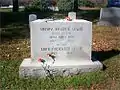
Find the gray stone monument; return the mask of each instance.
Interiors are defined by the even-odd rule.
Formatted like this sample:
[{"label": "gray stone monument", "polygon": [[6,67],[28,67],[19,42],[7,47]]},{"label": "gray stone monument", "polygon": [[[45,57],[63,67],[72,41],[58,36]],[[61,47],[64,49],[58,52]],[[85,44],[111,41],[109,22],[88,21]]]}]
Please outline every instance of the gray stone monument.
[{"label": "gray stone monument", "polygon": [[20,77],[29,76],[33,76],[38,77],[36,76],[43,77],[48,76],[46,71],[49,70],[49,73],[53,75],[54,76],[60,75],[61,76],[69,76],[85,72],[89,72],[94,71],[101,69],[102,69],[102,64],[98,61],[92,61],[91,59],[91,55],[92,35],[92,22],[91,22],[84,20],[74,20],[70,21],[64,20],[55,20],[40,19],[30,22],[30,26],[31,44],[31,58],[27,58],[23,60],[22,64],[20,65],[19,72]]},{"label": "gray stone monument", "polygon": [[101,8],[100,14],[100,18],[98,24],[98,25],[111,26],[120,26],[120,8],[114,7],[111,7],[107,8]]}]

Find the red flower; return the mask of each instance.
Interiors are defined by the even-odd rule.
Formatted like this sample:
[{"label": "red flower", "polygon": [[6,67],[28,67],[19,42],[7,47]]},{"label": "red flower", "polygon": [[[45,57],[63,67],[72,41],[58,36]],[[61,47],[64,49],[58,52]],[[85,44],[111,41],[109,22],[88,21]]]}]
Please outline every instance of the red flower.
[{"label": "red flower", "polygon": [[38,61],[44,63],[45,63],[45,60],[41,58],[39,58]]},{"label": "red flower", "polygon": [[69,21],[71,21],[70,17],[66,17],[65,19]]},{"label": "red flower", "polygon": [[38,61],[41,62],[42,60],[42,58],[39,58]]}]

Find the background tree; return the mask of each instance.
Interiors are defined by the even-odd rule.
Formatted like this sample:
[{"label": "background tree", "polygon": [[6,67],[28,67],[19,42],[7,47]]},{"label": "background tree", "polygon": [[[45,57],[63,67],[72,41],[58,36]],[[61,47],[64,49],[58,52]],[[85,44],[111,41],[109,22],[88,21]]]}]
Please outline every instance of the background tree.
[{"label": "background tree", "polygon": [[52,6],[55,6],[53,7],[57,6],[57,1],[56,0],[52,0],[51,2]]},{"label": "background tree", "polygon": [[78,0],[74,0],[74,11],[77,12],[78,8]]},{"label": "background tree", "polygon": [[73,11],[74,7],[74,0],[57,0],[57,5],[60,11]]},{"label": "background tree", "polygon": [[18,12],[19,9],[18,0],[13,0],[13,12]]},{"label": "background tree", "polygon": [[25,11],[49,11],[49,8],[48,8],[50,4],[49,0],[33,0],[30,4],[25,7]]}]

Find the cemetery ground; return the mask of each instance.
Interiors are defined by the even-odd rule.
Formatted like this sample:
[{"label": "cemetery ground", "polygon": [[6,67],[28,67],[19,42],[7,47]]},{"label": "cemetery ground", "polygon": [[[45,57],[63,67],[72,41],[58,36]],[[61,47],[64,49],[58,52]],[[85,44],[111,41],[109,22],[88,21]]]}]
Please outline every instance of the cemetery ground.
[{"label": "cemetery ground", "polygon": [[62,90],[64,89],[68,90],[81,89],[85,90],[86,89],[95,90],[93,89],[101,90],[105,89],[110,90],[119,90],[120,88],[120,27],[109,27],[99,26],[93,25],[93,56],[97,59],[101,61],[104,65],[104,69],[100,71],[88,73],[85,73],[83,74],[70,77],[59,77],[59,76],[54,78],[55,81],[54,82],[50,79],[48,78],[44,79],[36,78],[32,78],[28,77],[24,78],[19,78],[19,72],[18,74],[19,68],[19,67],[23,59],[26,58],[30,57],[30,45],[29,32],[29,28],[27,24],[10,24],[1,28],[1,41],[0,50],[1,48],[0,57],[0,76],[1,82],[0,86],[1,90],[9,90],[7,89],[14,90],[37,90],[44,89],[48,90],[53,89],[58,89]]},{"label": "cemetery ground", "polygon": [[[1,12],[1,17],[2,25],[0,33],[1,34],[0,55],[0,80],[1,78],[0,89],[3,90],[9,90],[7,89],[14,90],[45,90],[43,89],[49,90],[56,89],[61,90],[65,89],[68,90],[72,90],[77,89],[84,90],[88,89],[92,90],[96,89],[101,90],[105,89],[110,90],[119,90],[120,88],[120,27],[109,27],[99,26],[93,25],[93,45],[92,53],[95,58],[94,60],[97,59],[101,61],[104,65],[104,69],[100,71],[88,73],[83,74],[70,77],[58,77],[60,76],[53,78],[55,79],[54,83],[51,79],[47,78],[46,79],[34,78],[27,77],[25,78],[19,78],[19,67],[24,58],[26,58],[30,57],[30,43],[29,28],[28,24],[23,23],[27,22],[26,18],[27,18],[29,13],[27,13],[27,15],[23,12],[15,13],[7,12],[3,12],[2,14]],[[97,11],[90,11],[88,12],[84,11],[80,11],[81,14],[76,16],[83,16],[82,18],[92,21],[96,22],[98,19],[99,14],[99,10],[95,10]],[[52,14],[47,14],[43,15],[43,13],[37,13],[43,17],[37,17],[40,18],[44,18],[49,16]],[[62,14],[53,14],[59,17],[57,18],[61,18]],[[15,22],[16,23],[11,23],[11,22]]]}]

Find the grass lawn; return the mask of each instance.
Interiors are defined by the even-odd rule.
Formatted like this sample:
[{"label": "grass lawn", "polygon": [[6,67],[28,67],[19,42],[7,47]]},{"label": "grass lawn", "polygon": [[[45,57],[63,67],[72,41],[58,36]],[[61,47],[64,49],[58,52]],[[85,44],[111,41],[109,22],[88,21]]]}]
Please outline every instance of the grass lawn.
[{"label": "grass lawn", "polygon": [[0,12],[12,12],[12,9],[10,8],[0,8]]},{"label": "grass lawn", "polygon": [[15,24],[11,24],[2,28],[1,33],[0,58],[0,80],[1,78],[0,89],[3,90],[42,90],[46,89],[47,90],[51,90],[55,89],[60,90],[66,89],[67,90],[72,90],[77,89],[84,90],[88,89],[93,90],[97,89],[98,90],[104,90],[102,89],[109,90],[120,90],[120,27],[107,27],[93,26],[93,54],[105,65],[104,70],[95,72],[87,73],[70,77],[55,77],[55,82],[54,82],[48,78],[43,79],[37,78],[19,78],[19,72],[18,74],[19,68],[19,67],[23,59],[26,58],[30,57],[30,46],[29,33],[29,29],[27,25],[23,25],[21,24],[19,25]]},{"label": "grass lawn", "polygon": [[[12,8],[0,8],[0,12],[12,12]],[[19,11],[23,11],[24,9],[23,8],[19,8]]]}]

